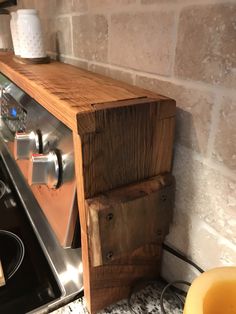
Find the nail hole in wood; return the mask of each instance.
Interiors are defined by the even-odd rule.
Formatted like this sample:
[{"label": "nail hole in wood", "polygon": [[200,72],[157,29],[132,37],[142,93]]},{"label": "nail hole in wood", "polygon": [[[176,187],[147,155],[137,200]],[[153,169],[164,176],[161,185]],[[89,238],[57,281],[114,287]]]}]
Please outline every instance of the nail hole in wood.
[{"label": "nail hole in wood", "polygon": [[161,194],[161,199],[162,201],[166,201],[167,199],[167,195],[163,194],[162,196]]},{"label": "nail hole in wood", "polygon": [[109,213],[106,217],[106,219],[107,221],[111,221],[113,218],[113,213]]},{"label": "nail hole in wood", "polygon": [[107,253],[106,256],[107,260],[110,260],[113,256],[113,251],[112,253],[111,251]]}]

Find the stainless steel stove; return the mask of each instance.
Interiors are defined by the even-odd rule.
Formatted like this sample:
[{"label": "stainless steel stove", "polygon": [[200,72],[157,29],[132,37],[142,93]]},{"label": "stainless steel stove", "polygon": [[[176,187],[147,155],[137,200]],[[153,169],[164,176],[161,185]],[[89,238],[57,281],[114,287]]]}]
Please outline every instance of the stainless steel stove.
[{"label": "stainless steel stove", "polygon": [[[83,290],[82,278],[83,272],[80,243],[80,228],[76,196],[76,187],[74,167],[73,141],[71,131],[64,125],[9,80],[1,74],[0,79],[1,87],[0,150],[0,180],[3,186],[0,202],[0,230],[6,230],[13,233],[22,240],[25,247],[25,253],[24,260],[14,276],[6,281],[6,285],[0,288],[0,313],[14,313],[17,304],[18,313],[41,313],[48,312],[69,301]],[[8,252],[2,242],[0,233],[0,259],[6,263]]]}]

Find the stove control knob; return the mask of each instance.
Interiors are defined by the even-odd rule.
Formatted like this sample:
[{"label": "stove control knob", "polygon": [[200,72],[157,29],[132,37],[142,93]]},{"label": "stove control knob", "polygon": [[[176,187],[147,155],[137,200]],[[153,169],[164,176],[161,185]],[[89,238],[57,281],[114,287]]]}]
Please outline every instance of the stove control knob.
[{"label": "stove control knob", "polygon": [[51,151],[47,154],[34,154],[32,155],[29,167],[29,175],[28,179],[30,185],[46,185],[49,187],[47,188],[55,189],[59,187],[61,182],[62,171],[60,154],[58,151]]},{"label": "stove control knob", "polygon": [[42,153],[42,137],[40,131],[32,131],[27,133],[23,132],[18,132],[15,134],[14,147],[14,155],[16,160],[25,159],[29,159],[32,153]]}]

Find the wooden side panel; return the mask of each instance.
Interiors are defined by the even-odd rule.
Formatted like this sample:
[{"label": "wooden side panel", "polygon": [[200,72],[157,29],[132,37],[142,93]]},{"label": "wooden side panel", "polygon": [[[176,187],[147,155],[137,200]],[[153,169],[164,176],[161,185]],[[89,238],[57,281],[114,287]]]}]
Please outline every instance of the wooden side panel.
[{"label": "wooden side panel", "polygon": [[77,132],[73,132],[74,149],[75,159],[75,169],[77,181],[77,198],[78,202],[81,236],[82,260],[83,266],[83,273],[84,293],[86,300],[86,304],[89,312],[91,308],[91,275],[90,271],[89,250],[89,246],[87,232],[87,212],[85,207],[84,186],[83,161],[82,163],[82,145],[81,140]]},{"label": "wooden side panel", "polygon": [[[85,200],[83,183],[84,181],[84,172],[82,156],[82,143],[78,134],[74,133],[75,156],[76,162],[76,171],[78,187],[78,201],[81,227],[82,245],[83,270],[84,286],[84,290],[87,307],[90,313],[96,313],[103,308],[123,298],[128,297],[132,286],[139,280],[144,279],[152,279],[158,277],[160,272],[161,259],[162,251],[161,242],[144,245],[112,261],[108,264],[103,266],[93,267],[90,256],[91,247],[89,242],[88,213],[87,201]],[[158,184],[155,180],[154,184],[149,184],[146,193],[150,193],[157,188],[157,184],[164,185],[170,184],[162,179]],[[122,199],[120,189],[110,192],[111,197],[115,200]],[[125,197],[126,201],[135,197],[136,193],[132,193],[132,188],[128,187],[128,191]],[[142,183],[139,188],[143,190]]]},{"label": "wooden side panel", "polygon": [[133,286],[140,280],[150,280],[158,277],[160,273],[161,258],[162,252],[161,245],[155,244],[157,245],[152,244],[138,249],[132,253],[113,263],[113,265],[109,265],[98,267],[91,267],[90,271],[91,275],[91,292],[90,290],[91,305],[90,309],[91,313],[96,313],[107,306],[124,298],[128,297]]},{"label": "wooden side panel", "polygon": [[90,313],[96,313],[103,308],[123,298],[128,297],[132,285],[139,279],[150,279],[158,276],[160,272],[161,248],[160,244],[151,244],[137,249],[123,257],[111,262],[111,264],[99,267],[92,267],[90,258],[89,257],[89,251],[90,249],[88,239],[89,239],[87,222],[88,220],[88,212],[85,203],[83,180],[82,153],[82,144],[79,136],[75,132],[74,134],[75,156],[77,181],[78,199],[79,211],[81,227],[82,247],[83,274],[84,286],[84,291],[87,308]]},{"label": "wooden side panel", "polygon": [[128,254],[138,248],[151,243],[161,244],[165,236],[168,232],[170,223],[172,218],[174,195],[174,178],[170,175],[165,176],[161,176],[107,193],[103,195],[87,200],[89,241],[90,249],[90,257],[92,266],[98,266],[108,264]]},{"label": "wooden side panel", "polygon": [[[137,197],[133,191],[127,185],[141,182],[163,173],[170,172],[171,168],[175,120],[175,102],[171,100],[165,101],[152,100],[143,98],[135,101],[129,100],[127,104],[108,103],[104,106],[94,105],[92,112],[77,115],[79,136],[74,134],[75,143],[78,145],[75,152],[77,156],[76,164],[78,184],[78,196],[82,237],[86,237],[86,240],[82,239],[82,253],[83,259],[85,295],[88,309],[91,313],[95,313],[110,304],[128,296],[132,285],[139,279],[150,279],[158,276],[160,271],[161,251],[161,243],[163,239],[162,234],[157,242],[148,244],[138,243],[130,249],[129,253],[125,251],[107,264],[100,266],[94,267],[94,262],[90,253],[92,249],[90,239],[88,199],[101,194],[110,195],[114,203],[122,201],[127,202]],[[151,183],[145,191],[151,194],[155,189]],[[124,188],[128,189],[124,200],[120,192]],[[94,237],[94,245],[99,245],[100,237]],[[160,184],[169,185],[164,181]],[[144,188],[141,183],[140,189]],[[166,216],[169,222],[169,215]],[[81,181],[83,186],[79,186]]]},{"label": "wooden side panel", "polygon": [[[173,110],[171,116],[167,118],[161,118],[161,112],[160,108],[165,107],[173,106],[174,102],[169,103],[153,101],[125,107],[111,108],[104,110],[95,111],[93,116],[87,117],[87,121],[91,122],[90,127],[85,125],[86,118],[83,115],[83,128],[84,132],[81,136],[83,148],[83,159],[85,194],[86,198],[92,197],[106,191],[132,183],[141,181],[157,175],[161,173],[170,172],[171,168],[175,121]],[[85,133],[91,127],[91,132]]]}]

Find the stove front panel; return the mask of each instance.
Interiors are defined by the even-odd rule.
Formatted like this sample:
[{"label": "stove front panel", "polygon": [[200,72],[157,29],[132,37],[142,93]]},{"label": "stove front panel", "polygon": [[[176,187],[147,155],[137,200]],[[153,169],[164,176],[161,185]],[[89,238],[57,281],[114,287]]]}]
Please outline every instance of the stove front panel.
[{"label": "stove front panel", "polygon": [[[73,139],[71,130],[58,120],[30,97],[3,76],[2,75],[0,80],[2,84],[1,97],[1,122],[2,120],[1,134],[10,150],[30,187],[60,243],[64,247],[78,246],[80,242],[80,233],[78,219],[78,211],[76,197],[76,188],[74,164]],[[54,155],[55,160],[51,160]]]}]

